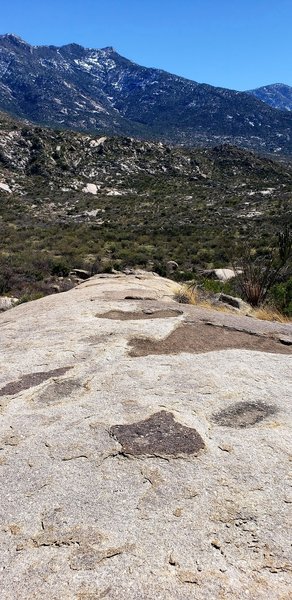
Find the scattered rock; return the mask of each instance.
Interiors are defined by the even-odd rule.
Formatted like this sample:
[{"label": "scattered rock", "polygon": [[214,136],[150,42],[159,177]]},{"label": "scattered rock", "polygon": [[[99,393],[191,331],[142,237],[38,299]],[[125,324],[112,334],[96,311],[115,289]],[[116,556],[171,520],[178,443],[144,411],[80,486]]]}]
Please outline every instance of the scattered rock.
[{"label": "scattered rock", "polygon": [[87,183],[86,186],[81,190],[85,193],[89,193],[93,195],[97,195],[98,187],[96,184],[91,183]]},{"label": "scattered rock", "polygon": [[217,296],[219,301],[220,302],[221,302],[229,305],[247,314],[252,310],[251,306],[240,298],[231,296],[223,293],[221,293]]},{"label": "scattered rock", "polygon": [[179,267],[178,263],[176,261],[170,260],[171,261],[167,261],[166,266],[168,271],[171,273],[177,270]]},{"label": "scattered rock", "polygon": [[104,136],[96,140],[94,140],[94,139],[90,141],[90,147],[95,148],[93,147],[103,146],[105,142],[107,139],[108,138]]},{"label": "scattered rock", "polygon": [[232,279],[238,275],[241,271],[235,271],[234,269],[222,268],[220,269],[215,269],[214,271],[217,278],[219,280],[223,282],[230,281],[228,280]]},{"label": "scattered rock", "polygon": [[90,278],[91,274],[90,272],[86,270],[74,268],[70,274],[75,276],[81,280],[85,280]]},{"label": "scattered rock", "polygon": [[292,344],[292,337],[284,336],[283,336],[279,337],[280,344],[281,343],[287,346],[291,346]]},{"label": "scattered rock", "polygon": [[18,298],[3,296],[1,297],[0,295],[0,312],[3,312],[10,309],[11,308],[18,302]]},{"label": "scattered rock", "polygon": [[203,270],[202,275],[210,279],[216,279],[223,282],[229,281],[231,279],[237,276],[237,274],[241,272],[239,271],[235,271],[234,269],[226,268],[219,268],[217,269]]},{"label": "scattered rock", "polygon": [[12,190],[10,188],[8,184],[1,182],[0,183],[0,192],[1,190],[10,194],[12,194]]}]

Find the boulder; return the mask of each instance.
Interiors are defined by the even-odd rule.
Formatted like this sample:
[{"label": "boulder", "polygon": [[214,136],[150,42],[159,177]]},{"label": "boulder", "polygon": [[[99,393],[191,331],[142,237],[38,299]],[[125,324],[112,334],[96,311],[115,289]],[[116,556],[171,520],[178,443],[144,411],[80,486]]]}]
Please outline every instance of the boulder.
[{"label": "boulder", "polygon": [[237,309],[246,314],[248,314],[252,311],[252,307],[247,303],[240,298],[238,297],[233,297],[233,296],[222,293],[221,293],[217,295],[218,301],[227,304]]},{"label": "boulder", "polygon": [[5,296],[0,296],[0,312],[5,311],[11,308],[18,302],[18,298],[11,297]]},{"label": "boulder", "polygon": [[86,280],[86,279],[90,278],[91,274],[89,271],[81,269],[75,268],[70,273],[70,275],[72,275],[82,280]]},{"label": "boulder", "polygon": [[229,281],[231,279],[237,276],[241,271],[235,271],[234,269],[226,268],[220,268],[216,269],[205,270],[201,273],[206,277],[212,279],[216,279],[223,282]]},{"label": "boulder", "polygon": [[226,268],[219,268],[214,270],[215,276],[216,274],[217,279],[223,282],[228,281],[233,278],[236,277],[237,273],[234,269]]},{"label": "boulder", "polygon": [[167,260],[166,266],[168,271],[171,273],[177,270],[179,266],[177,262],[172,260],[168,261]]},{"label": "boulder", "polygon": [[93,195],[97,195],[97,193],[99,186],[98,186],[95,184],[91,183],[87,183],[85,187],[82,188],[82,191],[85,193],[89,193]]}]

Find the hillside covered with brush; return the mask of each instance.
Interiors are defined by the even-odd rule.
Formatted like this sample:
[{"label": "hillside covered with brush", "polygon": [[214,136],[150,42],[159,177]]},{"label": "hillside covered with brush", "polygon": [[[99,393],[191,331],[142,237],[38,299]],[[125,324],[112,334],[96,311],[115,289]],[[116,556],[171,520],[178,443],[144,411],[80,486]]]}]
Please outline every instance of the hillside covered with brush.
[{"label": "hillside covered with brush", "polygon": [[221,267],[231,262],[234,241],[247,240],[258,253],[264,253],[270,246],[278,230],[291,220],[292,170],[290,165],[269,160],[250,152],[227,145],[206,149],[173,148],[160,143],[138,141],[132,138],[101,137],[37,127],[27,122],[18,122],[2,112],[0,119],[0,157],[1,239],[0,243],[1,293],[15,293],[21,296],[25,290],[43,290],[43,281],[55,275],[64,276],[74,267],[100,271],[135,266],[165,272],[166,261],[173,260],[178,263],[180,278],[188,278],[199,268]]}]

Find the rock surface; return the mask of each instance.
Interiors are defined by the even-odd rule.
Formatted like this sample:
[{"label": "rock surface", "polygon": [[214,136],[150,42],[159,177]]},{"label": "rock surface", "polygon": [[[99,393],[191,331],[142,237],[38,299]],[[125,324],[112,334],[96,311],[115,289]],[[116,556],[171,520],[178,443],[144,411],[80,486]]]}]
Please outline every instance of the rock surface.
[{"label": "rock surface", "polygon": [[[292,593],[290,521],[292,499],[289,460],[291,425],[291,385],[292,327],[174,303],[174,283],[153,274],[95,276],[70,291],[16,307],[0,316],[1,336],[0,375],[0,488],[1,538],[0,579],[1,599],[91,600],[106,598],[113,600],[208,600],[212,598],[288,600]],[[134,356],[138,338],[147,351]]]}]

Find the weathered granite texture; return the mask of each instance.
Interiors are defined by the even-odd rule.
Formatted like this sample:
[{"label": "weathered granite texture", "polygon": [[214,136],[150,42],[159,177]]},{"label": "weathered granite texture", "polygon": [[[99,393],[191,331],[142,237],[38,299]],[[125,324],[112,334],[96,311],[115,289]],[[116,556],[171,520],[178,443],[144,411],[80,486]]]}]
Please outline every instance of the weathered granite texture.
[{"label": "weathered granite texture", "polygon": [[178,304],[172,299],[174,283],[151,274],[96,276],[70,291],[16,307],[0,316],[1,351],[0,356],[0,578],[1,600],[98,600],[218,600],[288,600],[292,594],[291,520],[292,494],[289,463],[291,459],[292,325],[274,324]]}]

